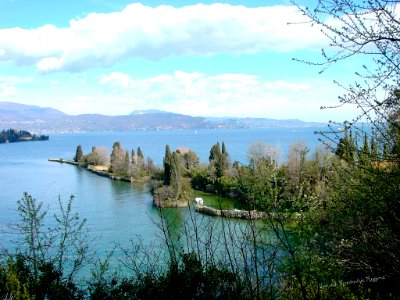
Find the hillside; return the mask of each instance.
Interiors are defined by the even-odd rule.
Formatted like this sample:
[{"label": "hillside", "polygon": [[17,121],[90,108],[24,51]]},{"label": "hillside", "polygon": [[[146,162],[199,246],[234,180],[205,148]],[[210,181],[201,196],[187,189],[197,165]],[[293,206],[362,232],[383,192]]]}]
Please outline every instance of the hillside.
[{"label": "hillside", "polygon": [[135,111],[128,115],[114,116],[110,116],[98,114],[85,114],[74,116],[68,115],[56,109],[8,102],[0,102],[0,128],[7,128],[24,129],[34,132],[74,132],[97,131],[119,131],[142,130],[172,130],[191,129],[214,128],[255,128],[278,127],[301,127],[318,126],[324,124],[311,122],[305,122],[298,120],[278,120],[262,118],[216,118],[194,117],[186,115],[156,110]]},{"label": "hillside", "polygon": [[11,102],[0,102],[0,118],[1,122],[10,121],[8,122],[17,121],[21,122],[26,121],[38,121],[42,120],[45,121],[58,119],[67,117],[66,114],[58,110],[51,108],[45,108],[37,106],[20,104]]}]

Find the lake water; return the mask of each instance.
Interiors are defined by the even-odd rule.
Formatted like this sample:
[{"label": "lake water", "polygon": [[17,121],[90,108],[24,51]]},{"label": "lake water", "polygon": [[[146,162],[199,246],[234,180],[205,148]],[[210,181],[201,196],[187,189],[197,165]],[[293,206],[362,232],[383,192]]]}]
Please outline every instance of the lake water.
[{"label": "lake water", "polygon": [[85,154],[91,151],[91,146],[103,146],[111,150],[113,142],[119,141],[124,149],[136,149],[140,145],[145,157],[151,157],[156,165],[161,165],[165,149],[165,144],[169,144],[172,150],[184,146],[189,148],[197,153],[203,163],[207,162],[211,145],[224,141],[232,161],[237,160],[242,163],[247,164],[247,150],[250,145],[260,141],[273,145],[281,149],[282,155],[281,160],[285,160],[289,146],[296,141],[305,141],[312,150],[319,146],[318,137],[313,132],[319,128],[269,128],[265,129],[232,129],[171,131],[132,132],[67,133],[50,135],[50,141],[7,144],[0,144],[0,178],[1,182],[0,205],[0,242],[4,245],[8,245],[11,236],[7,226],[18,221],[17,200],[22,198],[23,192],[27,192],[44,203],[50,214],[57,209],[58,197],[66,201],[71,195],[75,195],[74,209],[81,217],[86,218],[90,235],[98,237],[91,245],[101,251],[111,249],[115,242],[126,246],[130,240],[140,235],[145,243],[153,241],[159,234],[153,220],[158,215],[152,204],[152,199],[146,188],[127,183],[112,181],[107,178],[97,176],[83,169],[71,165],[48,162],[48,158],[58,158],[73,159],[77,145],[82,145]]}]

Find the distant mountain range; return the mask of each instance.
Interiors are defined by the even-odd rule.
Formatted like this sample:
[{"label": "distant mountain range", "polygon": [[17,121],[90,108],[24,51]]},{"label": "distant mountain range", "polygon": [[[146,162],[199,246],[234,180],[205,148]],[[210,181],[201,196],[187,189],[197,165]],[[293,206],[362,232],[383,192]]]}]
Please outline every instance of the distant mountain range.
[{"label": "distant mountain range", "polygon": [[303,127],[320,126],[324,125],[323,123],[309,122],[304,122],[296,119],[286,120],[280,120],[261,118],[217,118],[195,117],[157,110],[148,110],[134,111],[128,115],[112,116],[97,114],[85,114],[74,116],[68,115],[58,110],[51,108],[45,108],[37,106],[20,104],[11,102],[0,102],[0,129],[5,129],[12,128],[44,133],[67,132],[108,131],[156,130],[202,129],[203,128],[256,128],[279,127]]}]

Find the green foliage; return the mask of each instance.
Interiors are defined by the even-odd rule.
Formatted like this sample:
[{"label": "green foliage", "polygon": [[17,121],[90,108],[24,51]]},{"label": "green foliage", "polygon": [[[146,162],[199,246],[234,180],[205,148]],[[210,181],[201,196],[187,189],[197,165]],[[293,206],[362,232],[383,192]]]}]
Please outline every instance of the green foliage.
[{"label": "green foliage", "polygon": [[49,139],[49,136],[43,135],[37,136],[34,134],[33,136],[30,132],[22,130],[14,129],[10,129],[6,130],[2,130],[2,132],[0,132],[0,143],[10,143],[14,142],[33,141],[44,141]]},{"label": "green foliage", "polygon": [[33,296],[29,294],[29,281],[20,281],[25,279],[23,278],[27,271],[26,269],[22,270],[19,269],[17,264],[12,259],[8,259],[7,262],[0,266],[0,297],[4,299],[15,299],[28,300],[33,299]]},{"label": "green foliage", "polygon": [[83,153],[82,146],[80,145],[78,145],[76,151],[76,153],[74,157],[74,161],[76,162],[80,162],[83,158]]},{"label": "green foliage", "polygon": [[196,153],[193,151],[189,150],[182,155],[184,167],[185,167],[187,171],[190,171],[198,167],[199,166],[199,162],[200,160]]},{"label": "green foliage", "polygon": [[138,277],[133,279],[123,278],[113,278],[92,284],[90,297],[93,299],[250,299],[243,292],[241,279],[237,275],[222,267],[211,265],[207,266],[203,266],[197,256],[193,253],[181,254],[180,262],[172,261],[168,264],[168,269],[159,274],[149,273],[142,273]]},{"label": "green foliage", "polygon": [[110,156],[110,172],[117,174],[121,173],[125,173],[126,168],[125,163],[125,152],[121,147],[120,143],[115,141],[112,148],[112,152]]},{"label": "green foliage", "polygon": [[171,182],[172,170],[171,164],[172,162],[172,153],[171,153],[169,145],[166,145],[165,153],[163,161],[164,171],[164,185],[165,185],[169,186]]},{"label": "green foliage", "polygon": [[191,185],[195,188],[193,189],[205,191],[206,190],[206,186],[210,183],[208,179],[208,170],[207,166],[201,165],[191,170],[190,179],[191,177]]},{"label": "green foliage", "polygon": [[82,161],[86,164],[84,165],[103,166],[107,164],[106,157],[108,153],[107,151],[105,154],[106,155],[102,155],[97,147],[92,147],[92,152],[86,155],[80,160],[78,161]]},{"label": "green foliage", "polygon": [[224,176],[229,170],[229,157],[224,142],[223,145],[223,151],[221,151],[221,147],[219,143],[217,141],[217,144],[215,144],[211,147],[210,151],[209,160],[209,175],[211,180],[213,184],[217,183],[217,186],[222,176]]},{"label": "green foliage", "polygon": [[179,149],[173,152],[171,152],[169,145],[166,145],[164,158],[163,159],[164,172],[163,181],[163,186],[156,188],[153,193],[154,203],[159,206],[167,206],[171,207],[182,206],[187,206],[191,199],[192,195],[190,180],[187,176],[191,176],[190,171],[195,169],[198,164],[199,159],[195,153],[187,149]]},{"label": "green foliage", "polygon": [[345,126],[344,136],[340,139],[336,149],[335,154],[342,159],[343,159],[349,162],[354,162],[355,158],[355,156],[356,146],[352,135],[352,131],[350,129],[350,136],[348,133],[347,125],[345,125],[346,127]]},{"label": "green foliage", "polygon": [[1,292],[5,298],[9,294],[18,299],[82,299],[83,295],[74,282],[77,274],[87,262],[88,241],[84,230],[85,220],[81,221],[77,214],[72,213],[72,196],[65,206],[59,198],[60,213],[54,215],[55,222],[51,228],[44,225],[47,212],[43,210],[43,205],[26,193],[18,203],[18,210],[20,214],[20,223],[15,227],[24,240],[15,242],[17,247],[14,254],[7,252],[8,261],[1,266]]},{"label": "green foliage", "polygon": [[137,155],[136,164],[137,164],[139,168],[143,168],[144,166],[144,156],[140,147],[138,147],[137,150]]}]

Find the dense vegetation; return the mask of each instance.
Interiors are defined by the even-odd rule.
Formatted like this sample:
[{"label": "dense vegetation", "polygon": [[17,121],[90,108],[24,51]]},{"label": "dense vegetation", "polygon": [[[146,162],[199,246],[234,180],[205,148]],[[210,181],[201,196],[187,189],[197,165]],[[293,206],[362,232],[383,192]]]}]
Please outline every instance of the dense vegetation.
[{"label": "dense vegetation", "polygon": [[[135,240],[130,249],[122,249],[124,256],[120,261],[127,271],[120,274],[110,267],[109,257],[102,261],[93,261],[93,255],[89,255],[84,223],[71,209],[72,199],[65,205],[60,202],[60,212],[52,229],[44,225],[45,213],[39,203],[26,193],[18,204],[21,217],[17,230],[22,238],[15,250],[4,253],[0,273],[0,296],[4,298],[37,299],[78,299],[84,297],[95,299],[167,299],[171,298],[196,299],[400,299],[400,75],[400,44],[398,14],[399,1],[331,1],[319,0],[315,7],[301,8],[313,24],[320,25],[338,52],[324,52],[322,63],[312,63],[325,67],[355,55],[371,56],[372,69],[367,67],[356,84],[345,88],[347,92],[340,100],[342,105],[356,105],[361,111],[355,119],[341,124],[331,124],[330,130],[320,133],[325,147],[310,154],[306,145],[298,143],[291,146],[286,164],[278,165],[278,151],[267,144],[255,143],[248,151],[249,164],[231,163],[226,146],[217,144],[211,147],[208,165],[200,165],[194,152],[166,149],[162,169],[153,168],[139,159],[139,149],[130,155],[116,142],[111,155],[102,155],[98,148],[86,157],[78,147],[75,160],[95,164],[98,159],[110,159],[109,172],[131,176],[142,174],[159,179],[153,191],[163,201],[184,199],[190,186],[220,194],[228,194],[248,204],[248,209],[264,209],[267,219],[256,222],[251,219],[241,223],[221,218],[211,220],[197,215],[189,207],[186,220],[177,229],[168,217],[168,211],[160,208],[158,226],[164,237],[161,243],[148,248]],[[92,274],[81,287],[76,275],[87,265],[94,265]],[[328,15],[336,22],[323,23]]]},{"label": "dense vegetation", "polygon": [[0,143],[11,143],[15,142],[32,141],[44,141],[49,139],[49,136],[43,135],[37,136],[34,134],[33,136],[30,132],[22,130],[13,129],[9,129],[7,130],[3,130],[0,134]]}]

